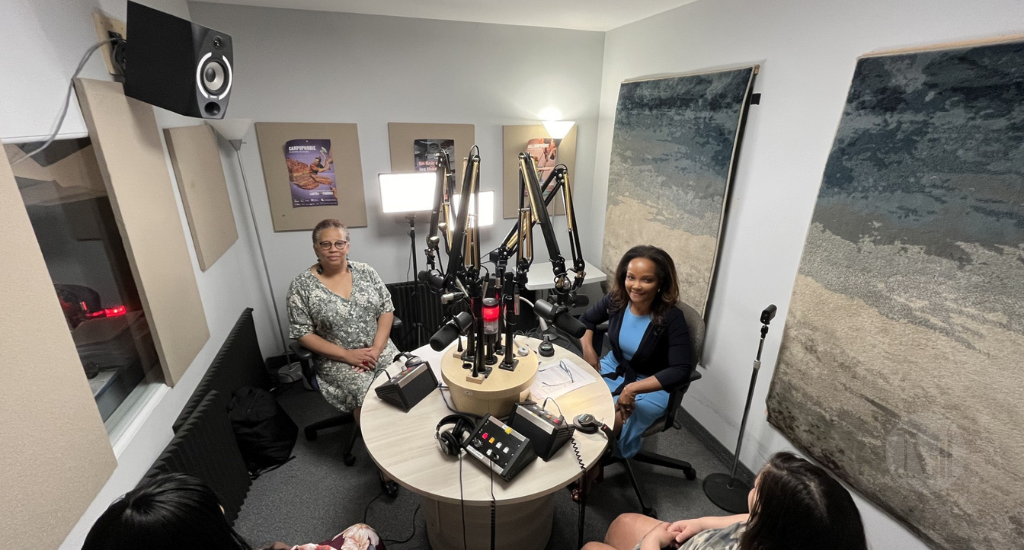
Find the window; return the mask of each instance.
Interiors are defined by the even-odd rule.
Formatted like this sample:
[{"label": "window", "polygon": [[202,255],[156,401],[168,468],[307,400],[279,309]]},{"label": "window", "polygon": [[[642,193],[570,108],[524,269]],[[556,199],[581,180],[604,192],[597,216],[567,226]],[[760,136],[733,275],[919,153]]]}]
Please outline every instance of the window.
[{"label": "window", "polygon": [[54,286],[55,297],[59,302],[101,415],[111,431],[109,420],[118,418],[118,408],[132,401],[129,396],[149,383],[160,383],[162,379],[159,361],[129,262],[90,139],[57,140],[39,154],[18,162],[26,153],[40,147],[39,143],[6,146],[20,192]]}]

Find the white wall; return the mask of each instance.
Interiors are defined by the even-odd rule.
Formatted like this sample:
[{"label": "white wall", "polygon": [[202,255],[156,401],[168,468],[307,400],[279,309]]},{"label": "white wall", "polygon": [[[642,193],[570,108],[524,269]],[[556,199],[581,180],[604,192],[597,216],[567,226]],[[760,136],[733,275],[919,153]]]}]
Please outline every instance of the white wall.
[{"label": "white wall", "polygon": [[[243,309],[253,306],[257,330],[264,356],[280,353],[281,345],[270,311],[271,306],[260,266],[251,223],[233,150],[223,144],[221,152],[240,239],[204,274],[198,266],[191,240],[187,240],[211,335],[209,340],[175,388],[163,387],[129,426],[127,432],[114,446],[119,466],[61,547],[79,549],[95,518],[117,497],[134,487],[172,437],[171,425],[194,390]],[[3,6],[4,15],[0,20],[0,74],[4,74],[0,94],[0,140],[11,143],[35,140],[48,135],[64,98],[70,77],[86,49],[98,41],[93,28],[92,12],[100,8],[120,18],[125,18],[125,2],[109,0],[7,0]],[[67,138],[88,135],[76,99],[73,95],[71,107],[60,135]],[[186,0],[145,0],[146,4],[182,17],[190,17]],[[157,109],[157,120],[161,127],[197,124],[195,120]],[[107,79],[105,67],[97,52],[80,75],[88,78]],[[174,191],[183,228],[187,223],[176,185]],[[167,169],[174,178],[167,156]]]},{"label": "white wall", "polygon": [[[763,94],[760,106],[751,107],[719,263],[717,284],[709,315],[704,359],[705,377],[690,389],[683,403],[688,411],[730,449],[734,448],[759,336],[759,311],[772,302],[780,307],[767,343],[740,459],[755,472],[771,453],[793,446],[765,420],[765,398],[774,368],[794,280],[827,157],[840,118],[857,57],[868,52],[996,36],[1024,32],[1024,5],[1017,0],[953,1],[866,0],[859,2],[705,0],[607,32],[593,201],[595,227],[603,227],[616,101],[621,80],[648,75],[682,73],[717,67],[761,63],[754,91]],[[865,500],[857,497],[873,548],[925,548],[924,544]],[[588,249],[598,250],[603,237],[600,230],[592,234]]]},{"label": "white wall", "polygon": [[[249,7],[190,2],[193,21],[233,35],[236,81],[227,115],[269,122],[357,122],[369,227],[352,229],[351,258],[372,264],[387,283],[405,280],[410,250],[405,221],[383,218],[376,175],[390,170],[388,122],[474,123],[482,160],[481,188],[501,193],[502,161],[502,124],[536,124],[542,108],[554,107],[579,124],[575,180],[580,224],[586,231],[592,226],[586,213],[591,197],[604,33]],[[315,262],[309,231],[273,233],[255,130],[250,132],[242,152],[278,301],[281,305],[292,278]],[[499,220],[494,228],[482,230],[485,251],[494,248],[512,224]],[[417,260],[422,270],[426,222],[417,222]],[[564,217],[557,217],[556,226],[564,228]],[[583,253],[596,256],[598,249],[585,249]],[[563,256],[570,254],[563,241]]]}]

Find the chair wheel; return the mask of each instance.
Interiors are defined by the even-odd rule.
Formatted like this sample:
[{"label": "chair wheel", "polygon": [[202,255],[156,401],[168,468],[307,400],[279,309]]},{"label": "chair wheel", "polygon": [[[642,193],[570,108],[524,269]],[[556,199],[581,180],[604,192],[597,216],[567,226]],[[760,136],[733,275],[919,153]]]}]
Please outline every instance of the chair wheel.
[{"label": "chair wheel", "polygon": [[646,507],[644,508],[643,509],[643,514],[649,517],[657,519],[657,513],[655,509],[651,507]]},{"label": "chair wheel", "polygon": [[347,466],[352,466],[356,461],[356,457],[351,454],[347,454],[343,456],[343,463]]},{"label": "chair wheel", "polygon": [[304,431],[305,437],[307,441],[315,441],[317,438],[317,434],[315,430],[312,430],[308,428],[307,427]]},{"label": "chair wheel", "polygon": [[684,470],[684,474],[687,480],[694,480],[696,477],[696,473],[695,469],[691,468]]}]

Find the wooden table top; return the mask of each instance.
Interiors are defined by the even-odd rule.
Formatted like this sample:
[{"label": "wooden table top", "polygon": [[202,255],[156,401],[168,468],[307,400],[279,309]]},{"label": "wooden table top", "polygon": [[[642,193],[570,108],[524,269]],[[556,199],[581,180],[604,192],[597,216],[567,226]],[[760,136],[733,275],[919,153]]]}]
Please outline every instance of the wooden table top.
[{"label": "wooden table top", "polygon": [[[462,496],[460,500],[460,469],[459,458],[443,455],[434,437],[439,420],[450,413],[439,391],[433,392],[407,413],[380,400],[372,389],[388,379],[381,375],[374,383],[364,402],[361,415],[362,436],[369,453],[378,466],[400,485],[414,492],[436,500],[454,502],[464,500],[467,505],[489,505],[491,500],[491,470],[473,456],[464,453],[461,466]],[[509,482],[493,475],[493,495],[498,503],[524,502],[560,489],[579,477],[581,471],[570,440],[547,463],[537,458]],[[595,374],[595,381],[557,399],[557,403],[568,422],[577,415],[588,412],[606,423],[610,423],[614,415],[612,396],[601,378]],[[577,431],[574,436],[584,464],[588,468],[598,460],[608,443],[602,433],[588,435]],[[541,366],[562,359],[571,359],[583,368],[589,368],[582,359],[557,346],[552,358],[541,358]],[[425,346],[414,353],[429,361],[439,381],[440,354]],[[516,341],[525,342],[535,351],[540,341],[519,336]],[[392,376],[401,370],[396,362],[387,369]],[[547,408],[554,413],[558,409],[549,402]],[[444,391],[444,397],[451,401],[448,391]]]}]

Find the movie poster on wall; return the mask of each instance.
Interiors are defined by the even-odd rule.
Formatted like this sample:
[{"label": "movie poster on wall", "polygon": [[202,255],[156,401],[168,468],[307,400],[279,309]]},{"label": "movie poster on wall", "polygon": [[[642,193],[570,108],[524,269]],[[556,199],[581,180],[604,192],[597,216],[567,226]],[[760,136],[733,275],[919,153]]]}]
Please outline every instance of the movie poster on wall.
[{"label": "movie poster on wall", "polygon": [[289,177],[293,208],[319,206],[338,206],[333,156],[330,139],[299,139],[286,141],[285,154]]},{"label": "movie poster on wall", "polygon": [[415,170],[419,172],[426,171],[431,172],[436,170],[437,164],[437,154],[443,152],[447,153],[453,164],[455,159],[454,155],[455,143],[454,139],[414,139],[414,162]]}]

